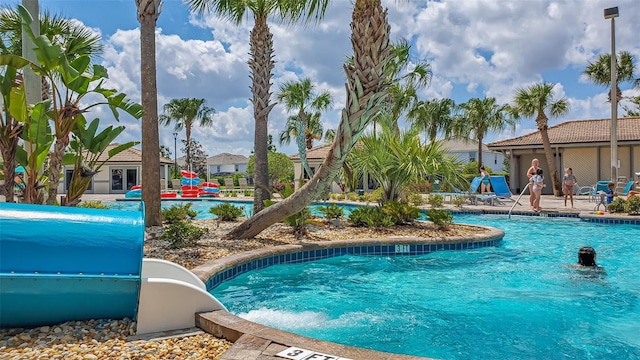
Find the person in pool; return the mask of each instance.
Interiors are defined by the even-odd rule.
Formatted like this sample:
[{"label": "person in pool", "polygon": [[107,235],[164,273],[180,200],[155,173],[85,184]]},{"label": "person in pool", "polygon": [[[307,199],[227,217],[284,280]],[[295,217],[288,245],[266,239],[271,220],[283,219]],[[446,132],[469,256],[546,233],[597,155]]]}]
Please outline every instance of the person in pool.
[{"label": "person in pool", "polygon": [[596,253],[594,248],[589,246],[584,246],[579,249],[578,254],[578,263],[571,266],[578,268],[588,268],[596,270],[603,270],[602,267],[597,266],[596,261]]}]

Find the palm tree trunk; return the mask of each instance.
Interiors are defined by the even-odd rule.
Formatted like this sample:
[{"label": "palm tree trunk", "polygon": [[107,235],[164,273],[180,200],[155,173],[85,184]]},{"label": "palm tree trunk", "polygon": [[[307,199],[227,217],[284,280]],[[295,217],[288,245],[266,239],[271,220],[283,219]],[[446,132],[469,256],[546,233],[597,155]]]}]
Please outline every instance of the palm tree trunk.
[{"label": "palm tree trunk", "polygon": [[545,155],[550,173],[553,188],[553,192],[554,196],[561,196],[562,194],[561,181],[560,183],[559,175],[556,168],[555,161],[551,147],[550,142],[547,131],[547,124],[548,120],[545,114],[541,112],[536,119],[536,123],[540,132],[543,144]]},{"label": "palm tree trunk", "polygon": [[191,150],[190,146],[191,132],[191,127],[189,126],[185,126],[186,146],[185,162],[187,170],[192,171],[191,166]]},{"label": "palm tree trunk", "polygon": [[478,140],[478,167],[477,171],[480,172],[480,168],[483,166],[482,159],[482,143],[483,137],[481,136],[479,136],[477,140]]},{"label": "palm tree trunk", "polygon": [[371,120],[383,109],[388,92],[389,67],[386,66],[390,59],[389,35],[390,29],[387,19],[387,11],[382,8],[380,0],[357,0],[354,7],[351,25],[352,32],[351,41],[354,51],[354,65],[344,65],[347,79],[346,88],[346,106],[342,113],[341,123],[336,133],[336,137],[323,164],[309,182],[288,198],[256,214],[229,233],[224,236],[228,239],[252,238],[271,225],[303,209],[327,190],[345,161],[347,156]]},{"label": "palm tree trunk", "polygon": [[49,188],[48,192],[47,205],[53,205],[56,203],[58,192],[58,185],[61,177],[60,175],[62,171],[62,161],[65,150],[69,144],[69,134],[60,138],[56,138],[53,151],[50,155],[49,162]]},{"label": "palm tree trunk", "polygon": [[255,124],[254,145],[254,182],[255,186],[254,197],[254,214],[259,213],[264,207],[264,201],[271,198],[271,188],[269,180],[267,155],[268,151],[268,117],[271,110],[276,104],[270,102],[271,93],[270,92],[272,73],[274,67],[273,54],[273,37],[267,24],[267,16],[256,16],[255,23],[250,35],[250,56],[249,65],[251,70],[253,103]]},{"label": "palm tree trunk", "polygon": [[[0,142],[0,148],[3,160],[4,178],[3,192],[5,196],[5,202],[14,202],[14,187],[15,169],[16,165],[15,160],[15,155],[18,144],[18,136],[10,138],[7,145],[4,141]],[[4,133],[3,137],[7,135]]]},{"label": "palm tree trunk", "polygon": [[145,203],[146,226],[161,226],[161,219],[160,174],[158,121],[157,104],[156,51],[155,38],[155,28],[159,12],[159,1],[149,0],[136,0],[139,21],[141,25],[140,35],[141,49],[141,100],[144,113],[142,121],[142,198]]}]

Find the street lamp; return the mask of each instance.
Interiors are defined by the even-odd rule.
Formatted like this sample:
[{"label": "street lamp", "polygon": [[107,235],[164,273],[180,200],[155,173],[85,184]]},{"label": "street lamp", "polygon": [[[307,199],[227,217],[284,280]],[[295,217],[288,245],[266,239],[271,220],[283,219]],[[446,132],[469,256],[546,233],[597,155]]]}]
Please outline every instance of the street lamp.
[{"label": "street lamp", "polygon": [[618,7],[614,7],[610,8],[604,9],[604,19],[611,19],[611,94],[610,92],[611,103],[611,177],[610,181],[616,183],[617,181],[618,170],[617,147],[617,74],[616,67],[617,63],[615,49],[615,18],[619,16]]},{"label": "street lamp", "polygon": [[174,177],[176,177],[178,173],[177,162],[177,139],[178,133],[176,132],[173,133],[174,139]]}]

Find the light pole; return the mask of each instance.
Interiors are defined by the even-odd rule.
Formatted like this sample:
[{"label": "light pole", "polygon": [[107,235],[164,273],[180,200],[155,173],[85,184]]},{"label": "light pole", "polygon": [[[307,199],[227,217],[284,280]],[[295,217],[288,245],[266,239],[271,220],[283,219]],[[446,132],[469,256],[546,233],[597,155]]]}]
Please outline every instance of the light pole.
[{"label": "light pole", "polygon": [[616,67],[617,63],[617,59],[615,51],[615,18],[619,16],[618,7],[614,7],[610,8],[604,9],[604,19],[611,19],[611,91],[610,95],[611,99],[611,174],[611,182],[617,183],[618,168],[617,149],[617,102],[618,104],[617,95],[617,72]]},{"label": "light pole", "polygon": [[176,177],[178,173],[177,162],[177,139],[178,133],[176,132],[173,133],[174,139],[174,177]]}]

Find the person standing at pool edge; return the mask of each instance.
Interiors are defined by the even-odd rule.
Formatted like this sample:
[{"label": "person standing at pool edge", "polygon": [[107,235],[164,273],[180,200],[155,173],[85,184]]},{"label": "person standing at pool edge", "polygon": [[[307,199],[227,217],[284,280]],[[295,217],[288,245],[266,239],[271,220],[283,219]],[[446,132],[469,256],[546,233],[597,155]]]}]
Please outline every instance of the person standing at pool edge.
[{"label": "person standing at pool edge", "polygon": [[531,182],[531,178],[536,175],[537,171],[539,168],[539,161],[537,158],[532,160],[532,164],[530,168],[528,169],[527,174],[527,175],[529,182],[527,186],[529,187],[530,199],[530,206],[533,211],[535,209],[534,204],[535,198],[536,198],[534,193],[532,189],[533,189],[533,183]]},{"label": "person standing at pool edge", "polygon": [[481,190],[481,194],[492,191],[491,190],[490,180],[490,176],[489,174],[486,170],[484,166],[483,165],[480,169],[481,177],[482,175]]},{"label": "person standing at pool edge", "polygon": [[574,186],[577,180],[574,174],[573,176],[572,168],[569,167],[563,179],[564,202],[564,206],[567,207],[567,197],[570,197],[571,207],[574,208],[573,194],[574,190]]}]

